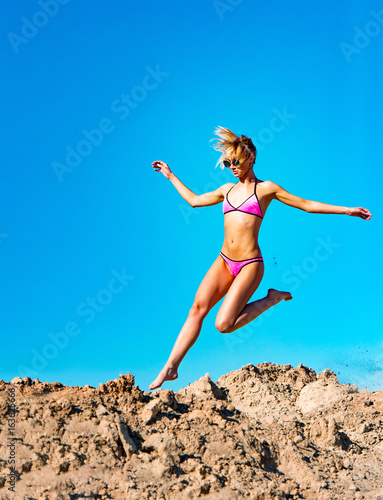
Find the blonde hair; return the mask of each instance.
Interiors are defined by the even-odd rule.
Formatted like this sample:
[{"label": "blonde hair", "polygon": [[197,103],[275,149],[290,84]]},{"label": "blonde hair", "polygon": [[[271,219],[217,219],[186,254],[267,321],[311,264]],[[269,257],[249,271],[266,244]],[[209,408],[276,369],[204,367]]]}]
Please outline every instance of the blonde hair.
[{"label": "blonde hair", "polygon": [[[246,160],[251,154],[254,154],[254,163],[257,155],[257,151],[250,137],[242,135],[239,137],[227,128],[218,126],[214,132],[221,140],[212,146],[213,148],[222,153],[216,164],[216,168],[221,162],[221,169],[225,168],[222,162],[225,157],[231,157],[236,156],[241,162]],[[213,138],[210,142],[213,140],[218,140],[217,138]]]}]

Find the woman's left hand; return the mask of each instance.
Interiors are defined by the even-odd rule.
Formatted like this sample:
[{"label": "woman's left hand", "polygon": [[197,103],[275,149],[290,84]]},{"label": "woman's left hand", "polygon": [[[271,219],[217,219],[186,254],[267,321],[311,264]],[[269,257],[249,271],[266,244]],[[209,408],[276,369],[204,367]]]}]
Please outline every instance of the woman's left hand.
[{"label": "woman's left hand", "polygon": [[351,207],[353,208],[349,208],[348,215],[357,217],[361,217],[363,219],[367,220],[371,219],[371,213],[366,209],[362,207]]}]

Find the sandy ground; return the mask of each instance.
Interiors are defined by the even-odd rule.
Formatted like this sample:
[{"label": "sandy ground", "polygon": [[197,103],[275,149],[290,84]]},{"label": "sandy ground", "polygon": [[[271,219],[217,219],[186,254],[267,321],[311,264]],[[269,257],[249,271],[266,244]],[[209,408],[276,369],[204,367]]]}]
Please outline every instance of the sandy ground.
[{"label": "sandy ground", "polygon": [[[59,381],[52,384],[26,378],[0,383],[0,500],[149,499],[176,499],[237,500],[242,499],[383,500],[383,391],[368,392],[346,384],[340,384],[332,371],[326,370],[319,374],[301,364],[297,367],[264,363],[257,365],[248,365],[222,376],[214,383],[208,374],[174,394],[170,389],[158,389],[152,392],[141,391],[129,373],[96,388],[63,386]],[[15,400],[15,429],[10,428],[12,415],[12,394]],[[13,475],[10,470],[13,454],[15,459]],[[13,478],[15,493],[10,490]]]}]

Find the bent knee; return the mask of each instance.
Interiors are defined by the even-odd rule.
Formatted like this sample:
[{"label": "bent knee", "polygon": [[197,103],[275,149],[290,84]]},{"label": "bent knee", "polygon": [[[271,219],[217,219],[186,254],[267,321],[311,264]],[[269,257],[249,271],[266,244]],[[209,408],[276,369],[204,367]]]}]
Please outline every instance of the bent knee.
[{"label": "bent knee", "polygon": [[224,333],[230,333],[232,330],[232,326],[233,326],[232,322],[231,322],[224,320],[216,320],[215,325],[215,326],[219,332]]},{"label": "bent knee", "polygon": [[209,310],[209,309],[208,305],[202,302],[194,302],[189,312],[189,316],[193,316],[203,318],[208,314]]}]

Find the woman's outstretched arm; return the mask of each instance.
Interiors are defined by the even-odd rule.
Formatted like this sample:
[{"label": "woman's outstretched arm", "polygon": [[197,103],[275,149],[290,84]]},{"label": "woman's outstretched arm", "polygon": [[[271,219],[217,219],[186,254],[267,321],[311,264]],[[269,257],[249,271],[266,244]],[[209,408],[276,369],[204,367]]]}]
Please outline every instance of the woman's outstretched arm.
[{"label": "woman's outstretched arm", "polygon": [[168,179],[172,182],[174,186],[183,198],[193,207],[195,199],[198,196],[185,186],[175,175],[170,169],[166,163],[162,161],[153,161],[152,165],[155,171],[160,172]]},{"label": "woman's outstretched arm", "polygon": [[265,181],[269,184],[271,199],[277,199],[283,203],[305,211],[309,213],[334,214],[344,214],[352,216],[360,217],[368,221],[371,217],[371,213],[366,209],[362,207],[347,207],[328,204],[316,201],[308,200],[293,195],[277,184],[270,181]]},{"label": "woman's outstretched arm", "polygon": [[[193,208],[198,207],[215,205],[224,200],[224,193],[221,186],[215,191],[198,195],[194,193],[183,184],[175,175],[170,169],[167,164],[161,161],[155,161],[151,163],[154,169],[154,170],[163,173],[164,176],[172,182],[174,186],[180,194]],[[226,189],[228,187],[225,185]]]}]

